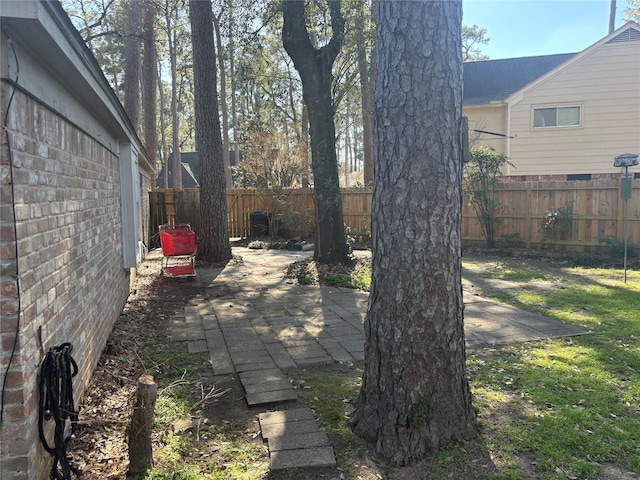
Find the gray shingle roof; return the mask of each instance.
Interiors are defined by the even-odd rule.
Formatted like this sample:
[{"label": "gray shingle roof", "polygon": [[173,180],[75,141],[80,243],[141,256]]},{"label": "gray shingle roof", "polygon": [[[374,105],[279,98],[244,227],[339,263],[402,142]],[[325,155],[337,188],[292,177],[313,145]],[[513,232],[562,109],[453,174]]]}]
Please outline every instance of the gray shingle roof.
[{"label": "gray shingle roof", "polygon": [[[198,152],[181,152],[182,174],[182,183],[183,188],[199,187],[199,180],[200,172],[198,156]],[[169,188],[173,188],[173,153],[170,153],[168,160],[168,183]],[[156,177],[156,187],[160,188],[164,188],[164,165]],[[229,153],[231,167],[236,165],[234,150],[230,150]],[[243,156],[241,151],[239,157],[241,161]],[[235,178],[235,174],[231,175]]]},{"label": "gray shingle roof", "polygon": [[[181,152],[182,174],[182,184],[183,188],[190,188],[199,186],[198,180],[199,176],[199,165],[197,152]],[[169,174],[168,178],[169,188],[173,188],[173,153],[171,153],[167,161]],[[156,186],[160,188],[164,188],[164,165],[156,177]]]},{"label": "gray shingle roof", "polygon": [[530,57],[465,62],[463,71],[464,79],[464,86],[463,105],[483,105],[495,101],[500,101],[576,55],[576,53],[568,53]]}]

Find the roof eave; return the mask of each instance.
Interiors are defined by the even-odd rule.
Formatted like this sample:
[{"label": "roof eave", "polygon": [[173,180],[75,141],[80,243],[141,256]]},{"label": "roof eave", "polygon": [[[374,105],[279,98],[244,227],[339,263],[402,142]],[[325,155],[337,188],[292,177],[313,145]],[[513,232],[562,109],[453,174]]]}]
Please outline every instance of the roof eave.
[{"label": "roof eave", "polygon": [[524,94],[571,65],[590,54],[629,27],[634,28],[640,31],[640,25],[632,21],[628,21],[618,29],[603,38],[549,71],[528,84],[517,90],[504,99],[504,103],[510,105],[518,102],[523,98]]}]

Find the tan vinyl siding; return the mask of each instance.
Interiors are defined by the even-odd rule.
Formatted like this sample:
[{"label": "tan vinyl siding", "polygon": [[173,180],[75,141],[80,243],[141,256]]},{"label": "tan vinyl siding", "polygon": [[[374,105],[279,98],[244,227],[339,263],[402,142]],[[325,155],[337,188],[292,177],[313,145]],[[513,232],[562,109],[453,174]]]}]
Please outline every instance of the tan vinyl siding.
[{"label": "tan vinyl siding", "polygon": [[506,150],[506,142],[504,137],[482,133],[473,132],[474,129],[487,131],[495,133],[507,134],[506,113],[506,104],[498,104],[494,105],[472,106],[465,106],[462,114],[468,117],[470,133],[469,132],[471,147],[476,146],[490,146],[503,154]]},{"label": "tan vinyl siding", "polygon": [[[531,88],[524,90],[521,99],[511,105],[511,134],[517,136],[510,141],[510,160],[516,167],[511,174],[520,175],[550,175],[580,173],[616,173],[620,170],[613,167],[613,158],[623,152],[640,153],[640,41],[630,43],[604,44]],[[533,129],[533,109],[539,107],[581,105],[581,126]]]}]

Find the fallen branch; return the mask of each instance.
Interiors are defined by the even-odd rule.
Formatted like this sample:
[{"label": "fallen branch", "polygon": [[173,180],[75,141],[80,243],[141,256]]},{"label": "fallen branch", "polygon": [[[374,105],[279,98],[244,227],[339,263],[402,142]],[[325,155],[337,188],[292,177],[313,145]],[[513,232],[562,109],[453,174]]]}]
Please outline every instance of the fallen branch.
[{"label": "fallen branch", "polygon": [[189,410],[189,412],[193,411],[195,409],[200,405],[208,400],[215,398],[218,398],[222,396],[232,390],[231,388],[227,388],[226,390],[222,391],[215,391],[216,386],[214,385],[208,394],[206,395],[200,400],[193,405],[192,406]]}]

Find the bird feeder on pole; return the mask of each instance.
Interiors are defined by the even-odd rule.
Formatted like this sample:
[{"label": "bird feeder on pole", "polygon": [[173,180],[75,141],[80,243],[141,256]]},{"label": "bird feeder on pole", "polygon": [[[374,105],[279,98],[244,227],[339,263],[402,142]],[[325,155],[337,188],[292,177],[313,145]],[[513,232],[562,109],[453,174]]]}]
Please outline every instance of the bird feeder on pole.
[{"label": "bird feeder on pole", "polygon": [[629,167],[638,165],[638,154],[625,153],[615,157],[614,160],[614,167],[619,167],[623,169],[623,175],[621,179],[620,193],[621,199],[624,203],[623,218],[624,255],[624,282],[627,283],[627,261],[628,239],[628,230],[627,207],[628,201],[631,197],[632,193],[632,179],[628,172]]}]

